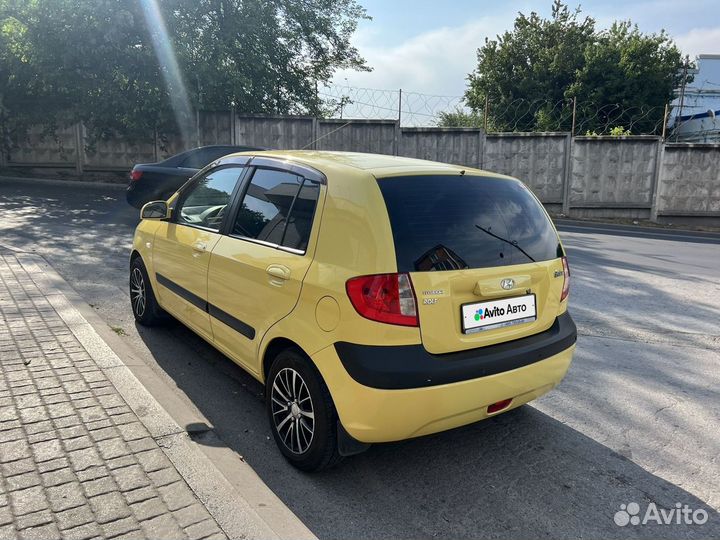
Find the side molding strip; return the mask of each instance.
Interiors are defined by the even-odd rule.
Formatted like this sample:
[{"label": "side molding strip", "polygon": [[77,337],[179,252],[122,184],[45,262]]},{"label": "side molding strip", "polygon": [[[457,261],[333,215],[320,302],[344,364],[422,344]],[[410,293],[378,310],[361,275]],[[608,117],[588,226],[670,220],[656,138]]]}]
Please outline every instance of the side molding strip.
[{"label": "side molding strip", "polygon": [[181,297],[200,309],[207,312],[208,311],[207,304],[205,300],[160,274],[156,272],[156,278],[159,283],[177,295]]},{"label": "side molding strip", "polygon": [[251,340],[255,338],[255,329],[244,322],[236,318],[204,300],[200,297],[174,282],[161,274],[156,273],[156,278],[159,283],[172,292],[191,303],[193,305],[206,312],[211,316]]},{"label": "side molding strip", "polygon": [[242,321],[234,317],[213,305],[208,303],[208,311],[211,316],[248,338],[248,339],[253,340],[255,336],[255,329]]}]

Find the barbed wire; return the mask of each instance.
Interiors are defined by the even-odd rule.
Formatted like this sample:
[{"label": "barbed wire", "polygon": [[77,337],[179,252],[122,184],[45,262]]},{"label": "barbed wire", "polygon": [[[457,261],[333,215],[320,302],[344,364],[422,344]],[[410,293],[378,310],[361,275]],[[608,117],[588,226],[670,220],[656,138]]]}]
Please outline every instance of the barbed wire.
[{"label": "barbed wire", "polygon": [[[577,135],[637,134],[662,135],[664,125],[672,127],[672,120],[679,112],[676,107],[654,106],[633,106],[614,103],[591,103],[568,99],[558,101],[517,99],[509,100],[498,100],[488,99],[481,110],[473,110],[468,107],[463,96],[427,94],[397,90],[386,90],[338,85],[328,85],[317,93],[325,103],[327,116],[346,119],[400,119],[401,126],[435,126],[452,124],[481,127],[493,132],[530,132],[543,131],[572,132]],[[683,108],[683,116],[705,112],[702,106],[686,103]]]},{"label": "barbed wire", "polygon": [[436,126],[442,113],[453,110],[463,106],[464,100],[463,96],[454,96],[427,94],[397,90],[386,90],[335,85],[328,85],[317,93],[328,105],[331,111],[340,118],[381,119],[400,119],[403,126]]},{"label": "barbed wire", "polygon": [[[672,138],[676,135],[678,116],[682,116],[681,125],[690,117],[720,110],[720,91],[711,90],[701,95],[693,89],[685,89],[683,108],[678,107],[679,98],[665,111],[665,106],[642,107],[613,103],[586,102],[580,99],[564,99],[556,101],[544,99],[504,99],[492,96],[474,109],[469,107],[463,96],[422,93],[413,91],[355,87],[347,85],[329,85],[318,88],[318,96],[322,103],[320,115],[327,118],[399,120],[402,127],[423,127],[446,126],[480,127],[489,132],[571,132],[576,135],[606,135],[610,134],[665,135]],[[718,130],[718,122],[714,117],[693,128],[693,136],[701,131]],[[59,117],[56,122],[72,123],[74,119]],[[28,110],[36,106],[35,102],[28,102]]]}]

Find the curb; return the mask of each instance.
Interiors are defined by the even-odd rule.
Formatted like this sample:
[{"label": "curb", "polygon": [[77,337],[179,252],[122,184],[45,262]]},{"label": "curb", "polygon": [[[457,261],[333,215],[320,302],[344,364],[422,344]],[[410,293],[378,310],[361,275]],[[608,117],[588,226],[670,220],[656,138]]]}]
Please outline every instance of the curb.
[{"label": "curb", "polygon": [[[40,255],[29,253],[0,243],[0,247],[12,252],[50,303],[146,428],[203,505],[230,539],[317,539],[314,535],[284,504],[257,475],[254,470],[230,449],[211,431],[202,435],[205,441],[211,440],[213,446],[200,445],[191,439],[175,418],[181,417],[184,424],[207,424],[187,407],[144,363],[136,359],[127,346],[114,340],[112,348],[103,338],[90,321],[101,327],[108,326],[89,308],[78,294]],[[171,415],[153,394],[162,393],[164,403],[169,402],[175,414]],[[124,363],[117,351],[133,363]],[[142,374],[143,382],[136,376],[138,371]],[[215,463],[221,463],[222,470]]]},{"label": "curb", "polygon": [[99,189],[123,191],[127,188],[127,184],[121,184],[102,182],[89,182],[73,180],[64,180],[43,178],[25,177],[0,176],[0,182],[15,182],[39,185],[67,186],[72,187],[95,188]]},{"label": "curb", "polygon": [[673,240],[693,240],[697,242],[706,242],[715,243],[720,242],[720,232],[697,231],[686,229],[648,227],[601,222],[554,218],[552,220],[559,231],[575,232],[579,230],[609,234]]}]

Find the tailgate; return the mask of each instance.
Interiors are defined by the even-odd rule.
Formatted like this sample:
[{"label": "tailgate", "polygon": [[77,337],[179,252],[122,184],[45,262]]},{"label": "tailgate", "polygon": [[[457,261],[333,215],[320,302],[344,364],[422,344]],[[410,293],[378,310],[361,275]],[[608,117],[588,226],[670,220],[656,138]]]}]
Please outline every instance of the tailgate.
[{"label": "tailgate", "polygon": [[434,355],[484,346],[515,339],[543,331],[552,325],[559,311],[563,283],[561,259],[513,266],[433,272],[414,272],[410,274],[417,298],[420,327],[424,348]]},{"label": "tailgate", "polygon": [[563,282],[563,250],[556,231],[540,203],[520,181],[512,178],[459,173],[441,175],[433,174],[379,178],[378,183],[384,198],[392,230],[398,272],[410,273],[418,304],[419,323],[424,347],[431,353],[444,353],[495,344],[540,332],[550,327],[559,313]]}]

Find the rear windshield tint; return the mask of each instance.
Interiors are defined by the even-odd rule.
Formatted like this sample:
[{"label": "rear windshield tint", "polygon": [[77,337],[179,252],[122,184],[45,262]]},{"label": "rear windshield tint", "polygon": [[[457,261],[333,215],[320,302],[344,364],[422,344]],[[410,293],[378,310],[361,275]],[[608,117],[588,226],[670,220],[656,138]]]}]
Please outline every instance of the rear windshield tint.
[{"label": "rear windshield tint", "polygon": [[552,259],[562,256],[562,250],[556,233],[542,207],[521,182],[491,177],[457,176],[414,176],[379,179],[378,183],[386,204],[392,228],[399,272],[430,271],[505,266]]}]

